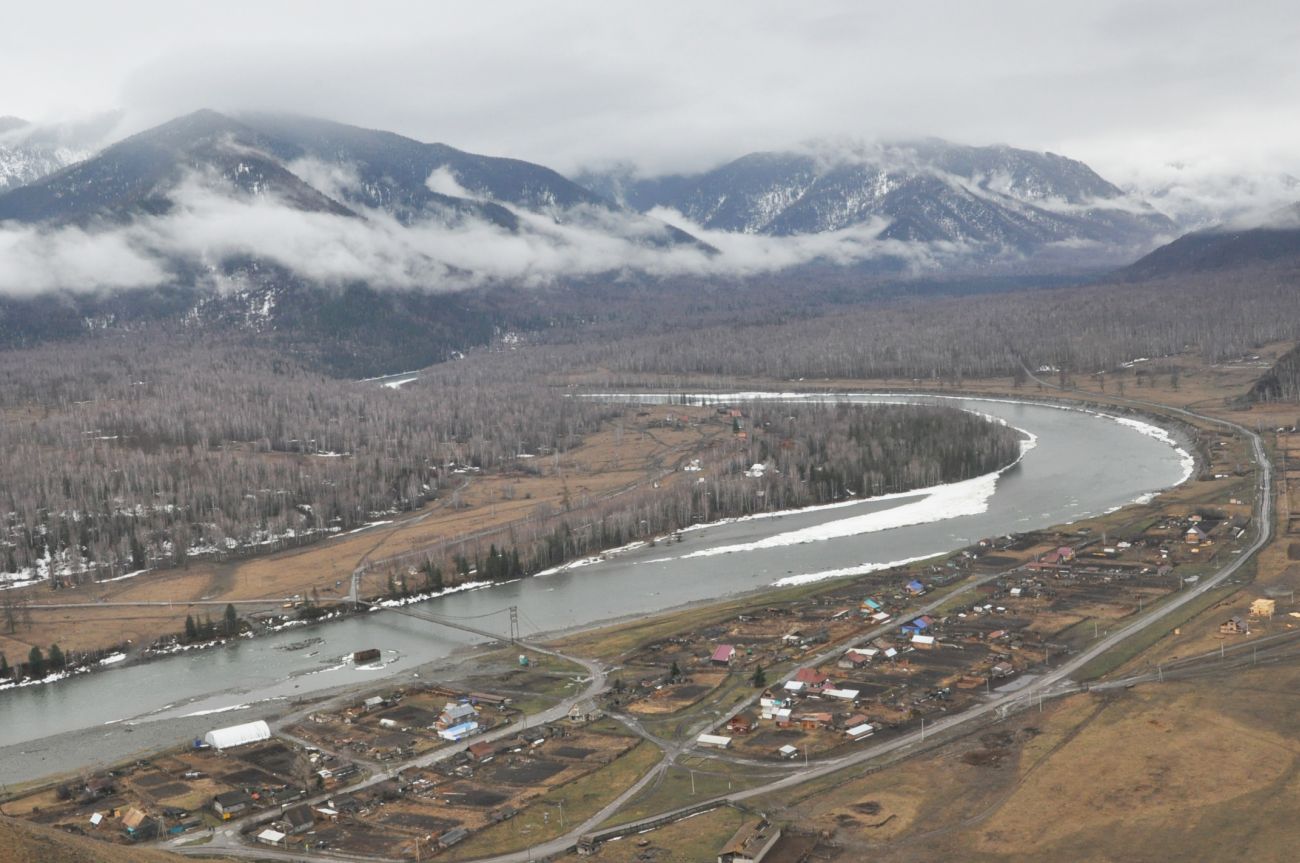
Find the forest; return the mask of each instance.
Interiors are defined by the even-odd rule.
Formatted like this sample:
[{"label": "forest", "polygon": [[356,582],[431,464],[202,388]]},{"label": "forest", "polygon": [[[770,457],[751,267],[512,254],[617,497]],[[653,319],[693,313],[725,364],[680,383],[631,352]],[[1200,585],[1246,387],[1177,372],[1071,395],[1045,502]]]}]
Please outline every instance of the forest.
[{"label": "forest", "polygon": [[[240,556],[307,542],[419,508],[448,493],[465,472],[527,469],[519,457],[566,452],[619,416],[622,407],[576,396],[575,381],[593,388],[730,386],[736,380],[870,380],[957,385],[968,379],[1003,376],[1025,386],[1028,368],[1062,376],[1096,374],[1148,357],[1135,382],[1164,358],[1193,351],[1210,362],[1241,356],[1269,341],[1300,339],[1300,299],[1294,270],[1279,265],[1147,281],[968,293],[959,286],[928,286],[918,295],[805,271],[809,289],[778,292],[775,282],[752,285],[758,304],[732,284],[667,283],[659,296],[644,287],[583,285],[558,300],[549,326],[519,333],[499,331],[490,344],[424,370],[401,390],[332,376],[333,369],[277,344],[272,333],[149,325],[0,353],[0,577],[12,584],[49,578],[54,585],[109,578],[205,556]],[[694,484],[621,498],[617,509],[578,500],[593,529],[575,536],[562,514],[542,513],[508,537],[509,565],[472,560],[493,549],[431,549],[422,566],[533,572],[579,555],[706,518],[812,504],[960,479],[1014,459],[1012,440],[988,428],[972,438],[959,417],[930,421],[924,414],[826,414],[827,408],[745,405],[744,432],[708,459]],[[1260,385],[1258,398],[1296,398],[1294,361],[1288,360]],[[625,304],[611,305],[609,291],[630,290]],[[745,474],[756,464],[765,465],[761,482]]]},{"label": "forest", "polygon": [[[163,337],[127,340],[110,351],[102,341],[0,354],[0,474],[6,478],[0,500],[4,537],[0,552],[0,577],[12,583],[49,580],[54,587],[112,578],[149,568],[182,565],[196,556],[238,555],[312,541],[421,506],[449,492],[467,471],[528,470],[520,457],[564,452],[621,414],[624,407],[541,385],[535,376],[546,351],[501,351],[431,368],[401,389],[330,378],[276,354],[221,340],[184,344]],[[558,522],[541,516],[514,538],[515,569],[537,570],[597,547],[607,537],[673,530],[700,519],[812,504],[945,482],[995,470],[1016,458],[1016,433],[967,414],[935,408],[784,407],[759,403],[745,407],[744,426],[688,488],[620,500],[617,510],[601,508],[598,530],[584,539],[564,538]],[[756,464],[766,465],[760,482],[744,474]],[[638,531],[616,526],[635,517]]]}]

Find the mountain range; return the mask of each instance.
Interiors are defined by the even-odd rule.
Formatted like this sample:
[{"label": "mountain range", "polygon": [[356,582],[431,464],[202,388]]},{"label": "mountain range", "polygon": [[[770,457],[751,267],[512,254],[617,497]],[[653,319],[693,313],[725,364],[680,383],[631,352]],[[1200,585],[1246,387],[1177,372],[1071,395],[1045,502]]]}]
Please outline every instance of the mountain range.
[{"label": "mountain range", "polygon": [[[753,153],[703,173],[644,179],[625,169],[584,173],[571,180],[544,166],[310,117],[202,110],[99,148],[118,117],[56,130],[0,118],[0,238],[6,251],[0,270],[0,344],[15,345],[162,320],[178,326],[264,332],[349,374],[434,363],[504,330],[547,326],[561,307],[582,318],[626,293],[645,299],[660,291],[733,290],[758,275],[807,270],[832,293],[858,290],[864,279],[975,278],[1098,272],[1131,262],[1180,232],[1174,221],[1071,158],[1002,146],[972,147],[932,139],[872,145],[814,144],[797,151]],[[1290,255],[1289,235],[1211,231],[1190,235],[1131,266],[1125,278],[1263,254]],[[554,289],[546,303],[537,300],[538,286]]]},{"label": "mountain range", "polygon": [[966,248],[987,260],[1009,255],[1031,256],[1048,248],[1089,247],[1092,257],[1121,258],[1177,231],[1173,221],[1147,204],[1136,201],[1082,163],[1050,153],[1038,153],[1004,146],[970,147],[929,138],[921,141],[850,147],[817,146],[804,152],[763,152],[750,154],[703,173],[639,180],[619,171],[579,176],[579,182],[644,213],[663,207],[681,214],[692,223],[711,230],[782,236],[838,231],[874,222],[882,225],[880,239],[912,243],[943,243]]}]

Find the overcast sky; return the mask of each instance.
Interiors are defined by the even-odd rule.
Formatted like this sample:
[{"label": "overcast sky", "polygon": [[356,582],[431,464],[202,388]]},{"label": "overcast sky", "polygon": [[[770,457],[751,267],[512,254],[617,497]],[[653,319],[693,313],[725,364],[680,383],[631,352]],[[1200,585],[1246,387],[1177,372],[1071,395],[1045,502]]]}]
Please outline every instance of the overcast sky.
[{"label": "overcast sky", "polygon": [[948,2],[561,2],[259,2],[181,3],[170,0],[6,3],[0,38],[0,111],[39,121],[122,107],[136,129],[200,107],[291,110],[441,141],[475,151],[530,159],[570,172],[583,165],[629,160],[648,173],[702,168],[748,151],[786,146],[814,137],[880,138],[932,135],[969,143],[1004,143],[1071,154],[1120,182],[1178,160],[1205,166],[1300,171],[1300,3],[1262,0]]}]

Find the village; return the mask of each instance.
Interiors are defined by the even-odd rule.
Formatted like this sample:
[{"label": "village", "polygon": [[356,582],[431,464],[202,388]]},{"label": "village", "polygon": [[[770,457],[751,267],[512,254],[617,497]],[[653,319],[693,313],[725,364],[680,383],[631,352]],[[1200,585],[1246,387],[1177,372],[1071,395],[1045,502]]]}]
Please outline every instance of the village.
[{"label": "village", "polygon": [[[593,697],[575,697],[573,666],[540,667],[554,661],[527,649],[489,678],[393,685],[301,712],[273,729],[265,720],[214,728],[181,749],[21,794],[5,803],[7,814],[117,843],[203,843],[224,825],[234,825],[245,843],[305,853],[323,852],[375,858],[468,860],[556,838],[659,765],[670,740],[699,759],[797,768],[903,734],[1019,687],[1176,591],[1185,590],[1244,546],[1252,505],[1230,490],[1213,501],[1153,507],[1123,521],[988,538],[945,557],[863,576],[680,627],[609,657],[612,679]],[[803,861],[822,841],[753,812],[737,810],[718,861]],[[1249,639],[1295,616],[1293,597],[1258,597],[1225,613],[1217,629],[1220,639]],[[1201,450],[1212,481],[1229,479],[1225,441]],[[544,722],[529,718],[558,705],[567,707]],[[368,648],[353,655],[356,663],[374,659],[380,651]]]}]

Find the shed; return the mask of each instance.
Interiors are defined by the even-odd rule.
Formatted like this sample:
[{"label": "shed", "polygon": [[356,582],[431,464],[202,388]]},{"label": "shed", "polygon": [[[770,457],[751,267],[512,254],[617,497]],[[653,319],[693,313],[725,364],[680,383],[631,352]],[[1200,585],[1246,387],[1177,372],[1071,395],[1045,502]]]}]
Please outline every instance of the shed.
[{"label": "shed", "polygon": [[905,585],[904,589],[909,593],[916,596],[924,594],[926,590],[925,586],[919,581],[914,579]]},{"label": "shed", "polygon": [[217,749],[226,749],[263,741],[271,739],[271,733],[266,721],[258,720],[253,722],[209,731],[203,738],[204,742]]},{"label": "shed", "polygon": [[721,850],[717,858],[718,863],[762,863],[781,836],[781,829],[770,824],[764,819],[760,818],[744,823]]},{"label": "shed", "polygon": [[863,723],[847,729],[845,733],[848,737],[855,741],[860,740],[872,735],[874,732],[874,727],[868,723]]},{"label": "shed", "polygon": [[724,736],[704,733],[699,735],[696,740],[699,745],[708,747],[725,749],[729,747],[731,742],[732,738]]},{"label": "shed", "polygon": [[835,689],[829,688],[822,691],[824,696],[847,701],[852,701],[858,698],[861,691],[853,689]]},{"label": "shed", "polygon": [[793,745],[787,744],[782,746],[777,750],[779,755],[787,759],[796,757],[799,751],[797,747]]},{"label": "shed", "polygon": [[284,844],[286,839],[286,834],[282,832],[268,828],[258,834],[256,838],[259,843],[275,846]]},{"label": "shed", "polygon": [[912,637],[911,643],[915,648],[928,650],[933,649],[936,645],[936,638],[932,636],[917,634]]},{"label": "shed", "polygon": [[449,848],[454,845],[462,841],[470,835],[470,831],[462,827],[457,827],[443,833],[437,840],[438,846],[443,849]]}]

